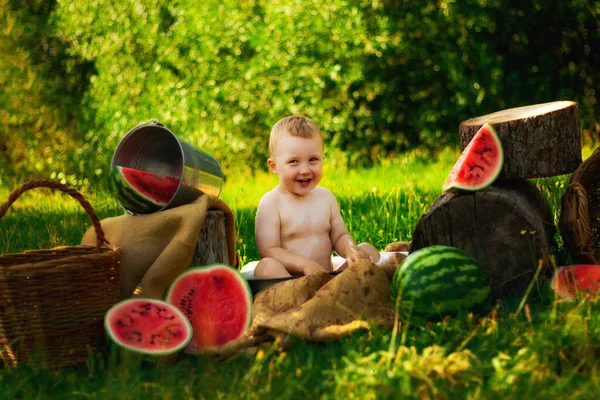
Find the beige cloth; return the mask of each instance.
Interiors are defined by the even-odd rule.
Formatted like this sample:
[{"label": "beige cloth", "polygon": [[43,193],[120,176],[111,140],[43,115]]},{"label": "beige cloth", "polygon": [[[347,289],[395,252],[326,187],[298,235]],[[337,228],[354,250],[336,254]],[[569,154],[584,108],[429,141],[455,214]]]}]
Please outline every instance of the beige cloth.
[{"label": "beige cloth", "polygon": [[[217,209],[223,211],[225,216],[228,255],[231,266],[237,266],[237,257],[235,249],[235,230],[233,213],[226,203],[213,196],[203,195],[192,203],[155,213],[143,215],[124,215],[105,219],[100,222],[108,242],[123,249],[123,256],[121,262],[121,298],[131,297],[138,284],[141,288],[141,293],[147,297],[162,299],[168,286],[177,276],[191,265],[199,235],[209,209]],[[82,244],[96,245],[96,235],[92,227],[83,235]]]},{"label": "beige cloth", "polygon": [[204,347],[202,353],[226,358],[245,348],[251,347],[268,340],[274,339],[279,343],[284,344],[292,337],[313,341],[325,341],[339,338],[360,329],[368,329],[373,324],[391,327],[394,322],[394,312],[390,297],[390,277],[393,273],[392,269],[381,268],[367,260],[360,260],[334,277],[324,272],[317,274],[284,281],[271,286],[258,293],[253,303],[253,319],[250,327],[241,338],[220,346]]}]

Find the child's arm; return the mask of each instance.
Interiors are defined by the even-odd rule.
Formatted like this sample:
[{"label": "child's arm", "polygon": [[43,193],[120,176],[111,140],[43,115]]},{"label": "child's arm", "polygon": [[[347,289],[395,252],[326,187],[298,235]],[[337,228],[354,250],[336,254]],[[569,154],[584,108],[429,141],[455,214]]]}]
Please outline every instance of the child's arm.
[{"label": "child's arm", "polygon": [[352,236],[348,232],[341,215],[340,210],[336,199],[331,193],[331,201],[330,205],[331,209],[331,229],[330,236],[335,252],[346,259],[349,265],[360,259],[370,259],[367,255],[359,249],[357,244]]},{"label": "child's arm", "polygon": [[308,275],[324,269],[320,264],[310,259],[286,250],[281,247],[280,236],[280,220],[275,199],[268,194],[263,197],[259,203],[256,216],[255,232],[255,236],[258,249],[261,258],[270,257],[275,259],[281,263],[291,275]]}]

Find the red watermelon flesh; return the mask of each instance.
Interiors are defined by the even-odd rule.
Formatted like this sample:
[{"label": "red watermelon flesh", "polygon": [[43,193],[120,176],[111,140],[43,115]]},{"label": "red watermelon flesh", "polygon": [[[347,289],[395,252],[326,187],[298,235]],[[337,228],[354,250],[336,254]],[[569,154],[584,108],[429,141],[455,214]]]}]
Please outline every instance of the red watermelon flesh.
[{"label": "red watermelon flesh", "polygon": [[554,291],[560,296],[569,299],[573,299],[580,295],[584,295],[587,299],[595,298],[600,290],[600,265],[584,264],[577,264],[573,265],[560,267],[555,274],[552,280],[551,285]]},{"label": "red watermelon flesh", "polygon": [[192,327],[183,313],[171,304],[160,300],[140,298],[134,298],[122,301],[116,304],[108,310],[105,316],[105,328],[109,336],[117,344],[127,349],[144,354],[159,355],[171,354],[183,349],[188,344],[192,337]]},{"label": "red watermelon flesh", "polygon": [[252,313],[252,295],[247,282],[237,270],[227,265],[216,264],[204,267],[196,267],[189,269],[174,280],[167,293],[167,301],[180,309],[188,318],[192,325],[194,334],[192,339],[185,351],[189,353],[198,353],[204,346],[215,346],[222,345],[241,336],[250,324]]},{"label": "red watermelon flesh", "polygon": [[175,194],[179,186],[180,182],[180,178],[166,176],[160,177],[151,172],[120,166],[121,167],[117,167],[123,177],[130,186],[142,195],[156,203],[165,205],[169,203]]},{"label": "red watermelon flesh", "polygon": [[485,123],[473,137],[455,164],[442,187],[443,191],[455,189],[474,191],[482,189],[491,184],[498,176],[502,170],[504,155],[501,142],[492,125]]}]

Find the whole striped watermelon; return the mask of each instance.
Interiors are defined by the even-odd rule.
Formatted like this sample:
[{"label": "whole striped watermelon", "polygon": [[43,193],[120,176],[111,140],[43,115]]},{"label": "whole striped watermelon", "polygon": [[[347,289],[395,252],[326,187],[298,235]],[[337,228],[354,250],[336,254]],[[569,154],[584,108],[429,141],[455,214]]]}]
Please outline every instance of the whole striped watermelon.
[{"label": "whole striped watermelon", "polygon": [[469,255],[463,251],[454,247],[434,245],[419,250],[410,254],[396,271],[393,277],[390,292],[392,301],[398,314],[403,320],[418,324],[422,324],[427,321],[437,321],[448,315],[452,316],[462,311],[484,312],[488,310],[491,303],[491,291],[488,277],[480,264]]}]

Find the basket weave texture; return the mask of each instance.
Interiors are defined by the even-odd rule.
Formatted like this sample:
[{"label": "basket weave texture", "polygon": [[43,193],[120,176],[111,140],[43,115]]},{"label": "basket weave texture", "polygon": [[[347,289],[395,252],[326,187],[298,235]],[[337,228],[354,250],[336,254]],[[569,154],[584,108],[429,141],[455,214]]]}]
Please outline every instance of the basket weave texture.
[{"label": "basket weave texture", "polygon": [[600,261],[600,147],[573,172],[561,202],[561,213],[559,221],[559,227],[566,249],[570,253],[573,263],[596,264]]},{"label": "basket weave texture", "polygon": [[97,235],[97,246],[65,246],[41,250],[29,250],[22,253],[0,255],[0,357],[5,365],[14,367],[20,364],[34,361],[57,368],[87,361],[90,350],[101,346],[104,340],[103,318],[107,310],[119,300],[120,286],[120,262],[122,250],[110,245],[105,239],[99,220],[90,204],[78,191],[51,180],[33,180],[22,185],[11,193],[8,200],[0,207],[0,220],[19,196],[27,190],[44,187],[59,190],[68,194],[79,202],[90,218]]}]

